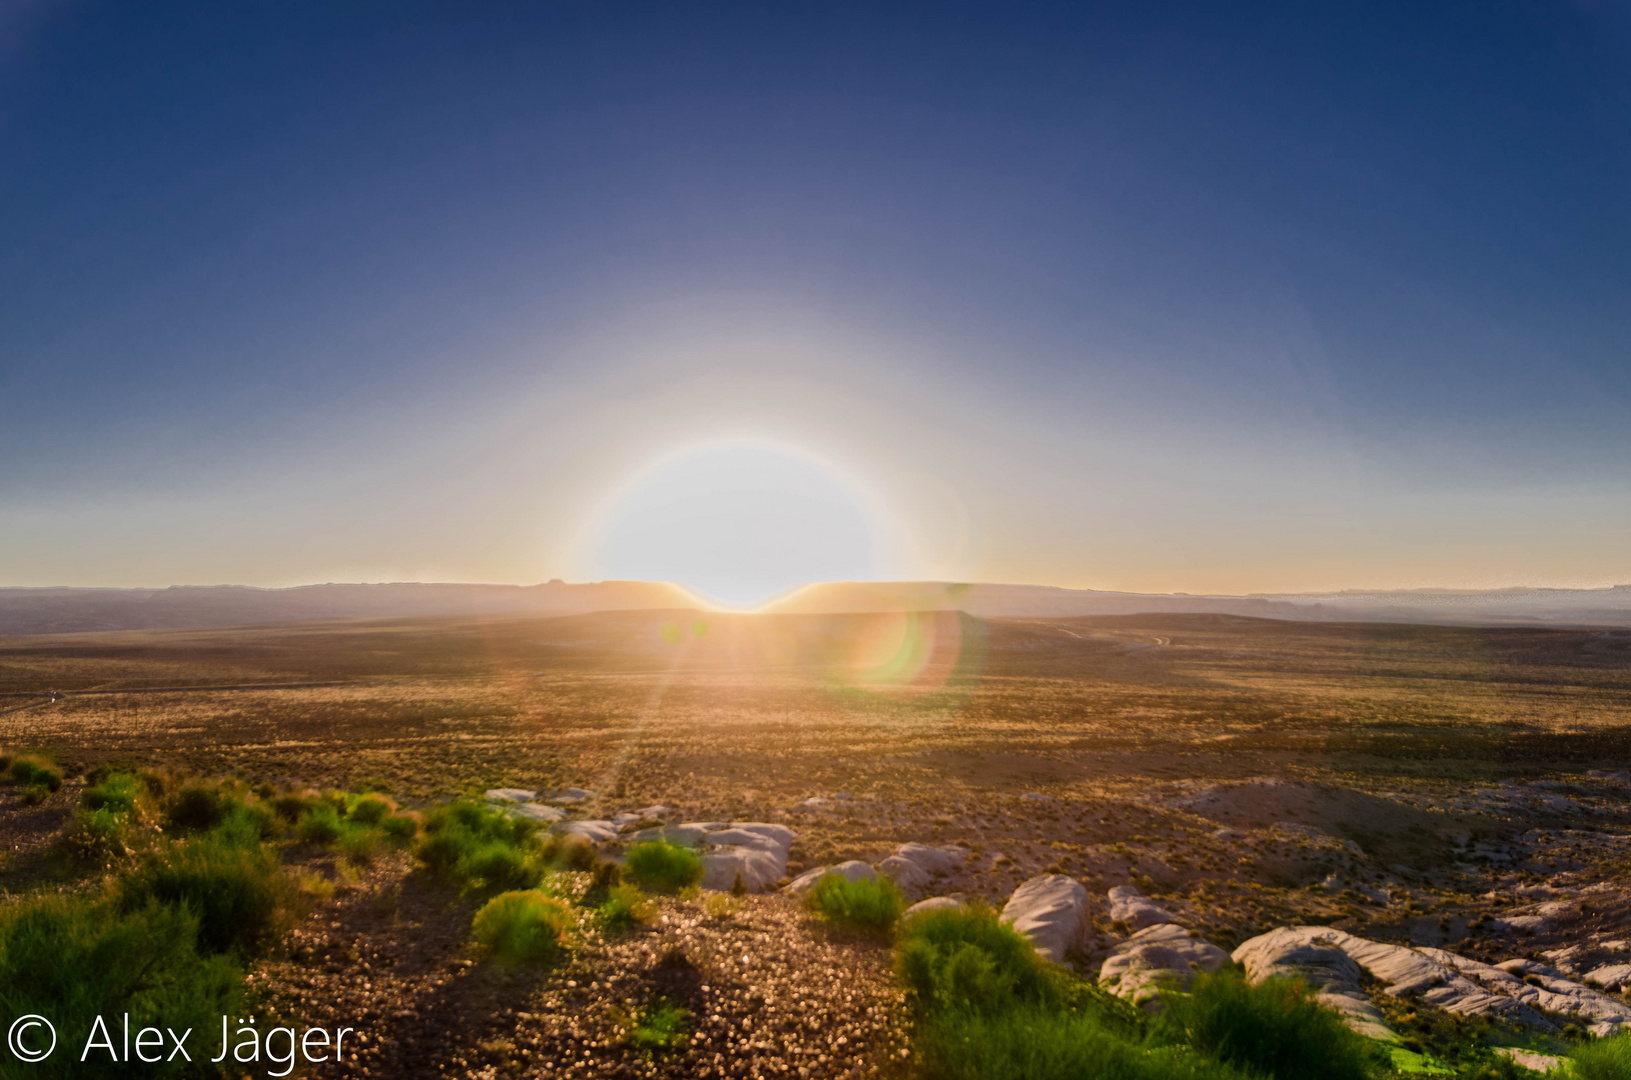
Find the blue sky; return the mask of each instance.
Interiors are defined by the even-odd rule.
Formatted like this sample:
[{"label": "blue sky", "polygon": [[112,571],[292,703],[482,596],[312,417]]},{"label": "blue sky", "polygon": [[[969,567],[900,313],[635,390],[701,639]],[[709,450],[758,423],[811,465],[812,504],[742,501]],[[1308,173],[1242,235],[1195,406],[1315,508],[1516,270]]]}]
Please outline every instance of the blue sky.
[{"label": "blue sky", "polygon": [[588,4],[468,5],[36,3],[0,19],[0,584],[289,583],[381,579],[532,581],[613,571],[595,549],[611,496],[665,455],[723,439],[769,440],[826,463],[878,520],[870,573],[1189,592],[1631,582],[1631,11],[1622,3],[1172,5]]}]

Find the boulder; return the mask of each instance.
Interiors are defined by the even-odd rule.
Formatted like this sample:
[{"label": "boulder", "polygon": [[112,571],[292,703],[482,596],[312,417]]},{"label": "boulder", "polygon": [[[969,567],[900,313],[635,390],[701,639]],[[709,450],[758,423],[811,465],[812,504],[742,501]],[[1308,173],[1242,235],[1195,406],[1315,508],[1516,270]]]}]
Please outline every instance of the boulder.
[{"label": "boulder", "polygon": [[1215,972],[1228,962],[1228,956],[1220,948],[1180,927],[1165,924],[1148,927],[1118,946],[1101,968],[1099,982],[1118,996],[1152,1012],[1161,1009],[1159,989],[1169,986],[1180,989],[1187,987],[1196,972]]},{"label": "boulder", "polygon": [[820,866],[802,873],[787,886],[785,890],[796,895],[802,895],[812,887],[827,873],[835,871],[851,881],[866,879],[876,880],[879,875],[873,867],[858,860],[852,860],[833,866]]},{"label": "boulder", "polygon": [[914,842],[901,845],[892,856],[913,862],[929,875],[943,875],[953,873],[964,865],[967,850],[956,845],[933,846]]},{"label": "boulder", "polygon": [[1109,917],[1112,921],[1125,924],[1136,929],[1140,929],[1174,921],[1172,914],[1146,897],[1135,886],[1123,885],[1110,888],[1107,896]]},{"label": "boulder", "polygon": [[1494,1052],[1509,1058],[1522,1067],[1540,1073],[1547,1073],[1553,1071],[1566,1060],[1562,1057],[1510,1046],[1494,1048]]},{"label": "boulder", "polygon": [[515,788],[498,788],[485,791],[485,797],[489,802],[510,803],[523,803],[533,801],[536,797],[536,792],[532,790]]},{"label": "boulder", "polygon": [[963,902],[953,897],[939,896],[919,901],[906,909],[902,914],[902,920],[933,911],[946,910],[956,910],[964,907]]},{"label": "boulder", "polygon": [[709,832],[724,829],[723,823],[713,822],[689,822],[680,824],[649,828],[635,832],[627,838],[628,842],[633,843],[652,841],[662,841],[680,846],[701,847]]},{"label": "boulder", "polygon": [[785,825],[757,822],[734,822],[722,829],[710,831],[703,836],[707,843],[725,846],[743,846],[774,852],[784,863],[797,834]]},{"label": "boulder", "polygon": [[761,849],[738,846],[716,846],[709,849],[702,855],[703,873],[701,888],[729,892],[740,881],[747,892],[765,892],[784,876],[785,861],[777,859],[774,854]]},{"label": "boulder", "polygon": [[932,877],[917,863],[906,859],[898,855],[892,855],[876,865],[879,874],[890,879],[908,899],[919,897],[927,890]]},{"label": "boulder", "polygon": [[561,822],[553,826],[550,831],[555,834],[580,836],[594,844],[599,844],[617,838],[617,831],[610,821],[602,820],[582,820]]},{"label": "boulder", "polygon": [[1276,976],[1299,978],[1315,991],[1317,1000],[1342,1015],[1344,1023],[1363,1036],[1392,1042],[1398,1037],[1386,1024],[1380,1011],[1361,989],[1359,965],[1341,949],[1303,934],[1282,932],[1308,928],[1282,928],[1244,942],[1233,954],[1233,959],[1245,967],[1249,981],[1255,984]]},{"label": "boulder", "polygon": [[1042,875],[1021,883],[1003,908],[1000,918],[1030,940],[1040,955],[1056,964],[1062,962],[1066,953],[1081,946],[1086,940],[1091,928],[1091,901],[1086,889],[1078,882],[1064,875]]},{"label": "boulder", "polygon": [[506,811],[508,816],[546,823],[552,823],[564,820],[566,814],[558,808],[536,803],[519,803],[507,806]]}]

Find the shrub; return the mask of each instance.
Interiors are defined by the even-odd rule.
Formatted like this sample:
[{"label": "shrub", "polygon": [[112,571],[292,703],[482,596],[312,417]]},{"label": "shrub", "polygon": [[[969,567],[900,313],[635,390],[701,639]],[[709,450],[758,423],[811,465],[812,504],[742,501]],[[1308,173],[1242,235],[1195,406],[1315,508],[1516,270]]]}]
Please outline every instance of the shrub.
[{"label": "shrub", "polygon": [[434,810],[425,824],[425,832],[416,853],[430,871],[462,886],[481,890],[514,891],[534,888],[543,878],[542,858],[532,842],[536,824],[514,820],[483,804],[462,800]]},{"label": "shrub", "polygon": [[[10,1066],[0,1069],[7,1076],[26,1074],[39,1079],[125,1077],[129,1068],[94,1050],[83,1064],[62,1043],[89,1031],[96,1016],[102,1016],[118,1040],[118,1016],[128,1012],[134,1021],[153,1022],[204,1033],[224,1015],[243,1015],[247,1012],[237,962],[227,956],[201,956],[195,951],[196,917],[183,908],[151,904],[123,912],[104,903],[58,894],[11,902],[0,908],[0,1016],[39,1014],[49,1018],[61,1034],[57,1052],[44,1062],[17,1070]],[[196,1075],[197,1065],[179,1061],[144,1067],[144,1076]]]},{"label": "shrub", "polygon": [[1237,969],[1228,968],[1216,973],[1198,976],[1187,994],[1166,994],[1167,1010],[1157,1038],[1187,1043],[1206,1054],[1252,1074],[1279,1080],[1298,1080],[1316,1076],[1326,1080],[1366,1080],[1377,1063],[1375,1045],[1348,1029],[1336,1013],[1320,1005],[1301,981],[1273,978],[1252,986]]},{"label": "shrub", "polygon": [[257,955],[272,941],[286,917],[291,892],[272,854],[259,846],[248,847],[214,836],[174,845],[149,856],[137,870],[119,884],[119,907],[129,913],[156,901],[186,908],[196,918],[198,948],[205,953],[234,953],[248,958]]},{"label": "shrub", "polygon": [[46,784],[36,784],[25,785],[22,790],[22,800],[26,805],[35,806],[42,804],[51,795],[51,790]]},{"label": "shrub", "polygon": [[126,772],[112,772],[101,778],[98,783],[84,791],[81,804],[89,811],[106,810],[114,814],[130,815],[135,812],[137,803],[143,792],[143,783],[135,774]]},{"label": "shrub", "polygon": [[365,796],[352,803],[348,815],[351,820],[370,825],[378,825],[393,812],[390,804],[379,798],[371,796]]},{"label": "shrub", "polygon": [[685,1044],[687,1037],[684,1030],[689,1013],[678,1005],[667,1001],[658,1001],[640,1012],[628,1027],[628,1038],[631,1045],[638,1053],[648,1058],[658,1053],[676,1049]]},{"label": "shrub", "polygon": [[1120,1035],[1092,1010],[1067,1010],[1030,1004],[995,1012],[954,1010],[937,1014],[918,1026],[914,1044],[923,1072],[940,1080],[1207,1080],[1248,1080],[1248,1076],[1222,1063],[1208,1061],[1186,1047],[1148,1047]]},{"label": "shrub", "polygon": [[803,896],[806,908],[835,924],[871,932],[886,932],[892,927],[906,906],[899,889],[888,878],[849,880],[837,872],[828,872]]},{"label": "shrub", "polygon": [[81,808],[76,814],[73,824],[64,836],[63,844],[68,853],[76,858],[94,861],[106,861],[127,852],[125,837],[128,828],[127,817],[105,808],[89,810]]},{"label": "shrub", "polygon": [[1593,1041],[1578,1046],[1571,1054],[1571,1060],[1563,1066],[1562,1074],[1570,1080],[1631,1080],[1631,1036],[1623,1034]]},{"label": "shrub", "polygon": [[475,939],[503,959],[532,962],[548,960],[558,954],[572,925],[571,913],[563,902],[539,890],[505,892],[488,901],[476,914],[472,926]]},{"label": "shrub", "polygon": [[675,892],[700,882],[703,872],[702,861],[696,852],[690,848],[655,840],[634,844],[626,852],[626,873],[636,884],[650,891]]},{"label": "shrub", "polygon": [[338,812],[330,803],[318,802],[311,805],[297,826],[296,834],[302,842],[318,846],[330,846],[338,842],[343,834]]},{"label": "shrub", "polygon": [[540,849],[540,855],[546,865],[558,870],[595,871],[600,864],[600,857],[593,843],[581,836],[572,834],[555,834],[547,837]]},{"label": "shrub", "polygon": [[920,1009],[928,1011],[949,1008],[995,1012],[1021,1004],[1055,1004],[1061,997],[1054,975],[1036,953],[1030,941],[1005,924],[988,907],[930,911],[908,921],[896,954],[896,972]]},{"label": "shrub", "polygon": [[393,815],[381,821],[381,827],[384,833],[392,839],[401,842],[411,841],[417,834],[419,829],[419,822],[410,816],[402,815]]},{"label": "shrub", "polygon": [[166,823],[174,831],[203,831],[215,828],[225,819],[230,806],[230,800],[214,786],[196,783],[183,787],[170,801],[166,808]]},{"label": "shrub", "polygon": [[600,924],[605,930],[615,932],[629,929],[650,921],[655,912],[653,904],[637,886],[625,883],[613,885],[608,889],[605,900],[598,905],[597,914]]},{"label": "shrub", "polygon": [[7,770],[12,780],[25,788],[38,786],[46,788],[51,794],[61,789],[63,782],[62,772],[44,757],[37,755],[28,755],[12,759]]},{"label": "shrub", "polygon": [[296,824],[307,811],[311,804],[310,800],[301,795],[287,794],[270,800],[270,805],[274,813],[282,820],[291,825]]}]

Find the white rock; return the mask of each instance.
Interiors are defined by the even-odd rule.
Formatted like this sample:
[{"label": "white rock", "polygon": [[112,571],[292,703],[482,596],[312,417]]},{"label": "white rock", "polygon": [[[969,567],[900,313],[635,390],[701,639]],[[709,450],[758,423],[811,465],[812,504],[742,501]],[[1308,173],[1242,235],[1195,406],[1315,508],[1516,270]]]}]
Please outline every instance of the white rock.
[{"label": "white rock", "polygon": [[499,788],[486,790],[485,797],[488,801],[506,803],[520,803],[529,802],[536,798],[536,792],[532,790],[515,788]]},{"label": "white rock", "polygon": [[901,845],[893,855],[916,864],[929,875],[943,875],[953,873],[964,865],[967,850],[957,845],[933,846],[914,842]]},{"label": "white rock", "polygon": [[753,847],[774,851],[785,861],[797,834],[785,825],[757,822],[732,822],[726,829],[710,831],[704,838],[709,843],[724,845]]},{"label": "white rock", "polygon": [[553,793],[548,797],[548,801],[566,804],[573,804],[593,798],[595,793],[589,790],[574,787],[560,790]]},{"label": "white rock", "polygon": [[917,863],[895,854],[877,864],[876,868],[879,874],[892,880],[905,896],[912,898],[920,896],[928,888],[932,877]]},{"label": "white rock", "polygon": [[1188,986],[1195,973],[1217,971],[1228,962],[1228,956],[1217,946],[1176,926],[1168,924],[1149,927],[1118,946],[1112,956],[1105,960],[1098,980],[1117,995],[1149,1011],[1160,1009],[1159,990],[1167,985],[1181,990]]},{"label": "white rock", "polygon": [[1172,914],[1146,897],[1134,886],[1124,885],[1111,888],[1107,895],[1109,919],[1121,923],[1140,929],[1173,921]]},{"label": "white rock", "polygon": [[617,831],[610,821],[602,820],[581,820],[558,823],[551,828],[551,832],[560,835],[577,835],[597,844],[617,838]]},{"label": "white rock", "polygon": [[1515,1047],[1497,1047],[1493,1052],[1510,1058],[1520,1066],[1541,1073],[1548,1073],[1557,1068],[1565,1059],[1559,1056],[1546,1054]]},{"label": "white rock", "polygon": [[919,901],[906,909],[901,916],[903,920],[917,915],[940,910],[956,910],[964,907],[963,902],[953,897],[939,896]]},{"label": "white rock", "polygon": [[1056,963],[1062,962],[1067,952],[1082,945],[1090,932],[1091,902],[1086,889],[1078,882],[1064,875],[1041,875],[1022,883],[1004,906],[1000,918],[1030,940],[1040,955]]},{"label": "white rock", "polygon": [[833,866],[819,866],[801,874],[788,885],[786,891],[800,896],[816,884],[826,873],[837,872],[851,882],[865,879],[876,880],[879,875],[873,867],[858,860],[852,860]]},{"label": "white rock", "polygon": [[509,805],[506,809],[508,816],[546,823],[561,822],[565,816],[563,811],[557,808],[536,803],[521,803]]},{"label": "white rock", "polygon": [[1620,964],[1602,965],[1584,975],[1584,981],[1609,991],[1615,991],[1631,982],[1631,964]]},{"label": "white rock", "polygon": [[703,844],[708,833],[723,828],[722,823],[704,823],[693,822],[650,828],[635,832],[627,838],[630,843],[637,843],[651,841],[662,841],[680,846],[699,847]]},{"label": "white rock", "polygon": [[771,853],[761,849],[735,846],[717,846],[709,849],[702,857],[704,873],[700,883],[702,888],[721,891],[732,890],[739,879],[748,892],[762,892],[774,886],[784,874],[784,862]]}]

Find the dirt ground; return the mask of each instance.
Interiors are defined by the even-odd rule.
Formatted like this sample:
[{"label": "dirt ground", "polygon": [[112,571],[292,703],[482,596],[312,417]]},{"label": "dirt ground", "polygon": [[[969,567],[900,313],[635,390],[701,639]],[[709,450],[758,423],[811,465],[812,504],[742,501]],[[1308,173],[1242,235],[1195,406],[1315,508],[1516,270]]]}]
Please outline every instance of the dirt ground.
[{"label": "dirt ground", "polygon": [[[1132,882],[1225,948],[1275,924],[1318,921],[1386,940],[1451,946],[1481,956],[1541,955],[1631,936],[1629,904],[1606,894],[1569,920],[1522,918],[1549,897],[1627,879],[1631,863],[1631,635],[1597,631],[1296,624],[1206,615],[985,622],[956,614],[750,617],[671,612],[532,619],[431,619],[0,640],[0,747],[47,750],[74,771],[112,762],[294,786],[385,786],[410,807],[489,787],[585,787],[597,795],[572,814],[595,818],[660,802],[671,820],[782,821],[797,832],[788,872],[857,857],[873,863],[908,841],[963,845],[966,864],[935,889],[1000,903],[1023,879],[1045,871],[1072,874],[1096,892]],[[664,900],[661,922],[615,942],[589,934],[572,964],[539,972],[486,964],[468,941],[469,905],[431,884],[402,857],[373,867],[300,926],[289,953],[256,973],[282,1011],[363,1020],[367,1039],[351,1069],[366,1075],[849,1075],[888,1068],[900,1049],[899,1008],[882,945],[830,935],[784,896],[744,897],[728,915],[709,914],[701,901]],[[37,879],[76,787],[37,808],[0,791],[0,885],[14,891]],[[702,1025],[686,1054],[647,1062],[620,1042],[620,1011],[658,996],[681,997]],[[1104,943],[1123,932],[1100,916]]]}]

